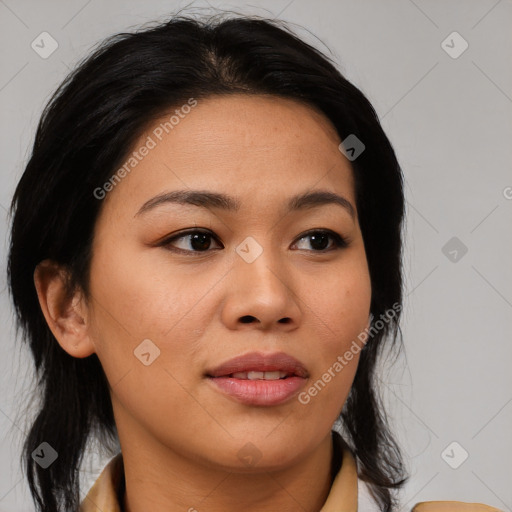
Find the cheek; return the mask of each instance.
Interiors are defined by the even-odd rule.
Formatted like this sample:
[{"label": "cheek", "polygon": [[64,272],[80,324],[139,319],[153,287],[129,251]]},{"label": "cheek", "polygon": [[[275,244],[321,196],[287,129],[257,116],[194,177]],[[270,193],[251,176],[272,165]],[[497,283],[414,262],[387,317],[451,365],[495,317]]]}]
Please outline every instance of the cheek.
[{"label": "cheek", "polygon": [[371,297],[371,283],[364,253],[362,258],[351,258],[341,262],[338,268],[331,271],[321,280],[315,280],[314,286],[310,282],[310,288],[313,292],[304,291],[308,305],[312,310],[325,339],[330,341],[329,346],[334,345],[339,351],[348,343],[355,338],[367,327],[370,313]]},{"label": "cheek", "polygon": [[194,285],[195,281],[184,272],[169,269],[164,266],[158,267],[153,264],[150,258],[145,258],[132,247],[113,246],[100,246],[96,251],[91,270],[91,290],[101,307],[98,313],[104,329],[119,331],[119,335],[135,341],[153,337],[159,340],[172,330],[187,314],[193,308],[200,290]]},{"label": "cheek", "polygon": [[146,264],[142,258],[138,259],[118,248],[106,246],[96,252],[91,268],[92,324],[97,354],[112,389],[112,400],[135,416],[161,422],[162,428],[175,421],[175,411],[185,408],[190,418],[200,415],[202,410],[183,385],[184,380],[193,366],[197,345],[193,343],[200,335],[201,326],[197,320],[205,311],[197,304],[199,292],[182,273],[174,272],[163,276],[161,270]]},{"label": "cheek", "polygon": [[316,287],[303,287],[304,301],[309,311],[312,337],[315,341],[314,347],[315,365],[310,384],[298,398],[307,413],[323,415],[330,420],[338,416],[349,393],[356,372],[365,337],[361,335],[368,326],[371,301],[371,283],[364,253],[362,258],[356,257],[340,262],[339,268],[322,281],[316,279]]},{"label": "cheek", "polygon": [[[123,378],[123,388],[128,385],[128,380],[140,383],[153,390],[163,385],[163,389],[157,393],[164,401],[178,403],[180,399],[187,401],[187,396],[181,396],[181,386],[169,376],[174,375],[179,382],[191,378],[191,368],[197,367],[197,361],[201,354],[201,343],[204,338],[204,332],[214,313],[212,302],[215,293],[204,294],[219,281],[219,269],[201,272],[201,276],[191,266],[180,269],[171,269],[170,265],[155,265],[151,258],[146,258],[132,248],[122,246],[120,241],[116,244],[98,244],[91,267],[91,292],[93,296],[92,330],[97,353],[111,386]],[[127,400],[136,395],[129,392],[124,396]],[[145,367],[144,358],[154,361]],[[169,389],[174,389],[173,395],[169,395]]]}]

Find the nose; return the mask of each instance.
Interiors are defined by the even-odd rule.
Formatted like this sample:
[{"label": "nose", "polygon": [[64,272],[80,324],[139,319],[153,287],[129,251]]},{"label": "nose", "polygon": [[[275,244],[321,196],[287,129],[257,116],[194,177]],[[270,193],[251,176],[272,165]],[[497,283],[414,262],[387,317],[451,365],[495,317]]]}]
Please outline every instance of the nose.
[{"label": "nose", "polygon": [[277,258],[270,256],[270,250],[266,250],[250,264],[236,254],[233,263],[234,267],[225,283],[227,292],[222,311],[222,321],[229,329],[254,328],[261,330],[268,330],[277,329],[281,331],[290,331],[295,329],[300,325],[302,316],[297,287],[298,279],[294,280],[290,270],[285,263],[278,263]]}]

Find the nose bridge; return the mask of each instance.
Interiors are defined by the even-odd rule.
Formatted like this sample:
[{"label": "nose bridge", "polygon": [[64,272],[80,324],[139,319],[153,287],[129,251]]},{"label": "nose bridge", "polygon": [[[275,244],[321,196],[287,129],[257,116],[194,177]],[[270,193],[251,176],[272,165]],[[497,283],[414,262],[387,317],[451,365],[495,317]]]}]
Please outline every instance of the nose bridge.
[{"label": "nose bridge", "polygon": [[237,256],[235,262],[237,277],[244,285],[249,287],[248,291],[253,290],[253,295],[278,294],[289,293],[286,284],[286,277],[285,272],[279,260],[276,249],[267,244],[264,248],[254,237],[247,237],[236,249]]},{"label": "nose bridge", "polygon": [[253,322],[257,323],[262,327],[268,327],[275,324],[295,324],[299,321],[300,313],[292,283],[290,283],[289,272],[277,248],[260,244],[254,237],[248,237],[237,246],[233,264],[233,281],[230,285],[225,311],[225,320],[232,325]]}]

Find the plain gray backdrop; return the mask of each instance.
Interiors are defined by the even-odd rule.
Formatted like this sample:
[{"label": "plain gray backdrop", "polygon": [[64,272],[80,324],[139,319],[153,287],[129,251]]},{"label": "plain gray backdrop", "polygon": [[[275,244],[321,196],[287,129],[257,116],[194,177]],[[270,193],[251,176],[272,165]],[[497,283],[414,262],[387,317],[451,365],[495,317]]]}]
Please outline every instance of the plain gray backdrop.
[{"label": "plain gray backdrop", "polygon": [[[509,368],[512,360],[512,77],[512,2],[508,0],[429,1],[425,0],[323,0],[254,0],[250,2],[184,2],[151,0],[73,1],[0,0],[0,92],[1,120],[0,217],[2,265],[0,307],[2,357],[0,363],[0,511],[19,512],[34,508],[20,469],[19,454],[31,417],[19,411],[36,400],[27,394],[33,385],[32,361],[15,337],[13,315],[7,290],[5,272],[8,243],[7,211],[15,186],[23,170],[43,106],[71,68],[103,38],[166,17],[182,7],[229,9],[287,20],[298,34],[334,58],[343,74],[365,93],[375,108],[394,147],[405,176],[407,207],[404,266],[405,292],[402,328],[405,352],[392,368],[383,368],[381,387],[395,431],[405,453],[411,477],[402,494],[403,510],[409,510],[415,502],[427,500],[457,500],[484,503],[512,511],[512,373]],[[109,459],[92,446],[82,468],[83,496]],[[45,59],[30,46],[50,34],[59,47]]]}]

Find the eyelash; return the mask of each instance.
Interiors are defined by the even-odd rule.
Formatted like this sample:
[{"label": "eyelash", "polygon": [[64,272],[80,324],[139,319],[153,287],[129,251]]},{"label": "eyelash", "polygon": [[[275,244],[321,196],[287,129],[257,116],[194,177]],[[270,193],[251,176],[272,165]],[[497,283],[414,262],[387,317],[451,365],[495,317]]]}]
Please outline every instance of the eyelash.
[{"label": "eyelash", "polygon": [[[192,230],[185,231],[164,240],[157,245],[159,245],[171,251],[189,255],[192,254],[200,254],[210,252],[209,249],[202,251],[187,250],[170,246],[172,242],[185,238],[194,234],[200,234],[207,235],[215,239],[219,243],[220,243],[211,231],[194,229]],[[348,240],[337,233],[330,230],[322,229],[314,229],[300,235],[297,239],[298,241],[311,236],[319,234],[326,234],[334,240],[334,248],[318,250],[310,250],[313,252],[323,254],[335,250],[346,248],[349,244]]]}]

